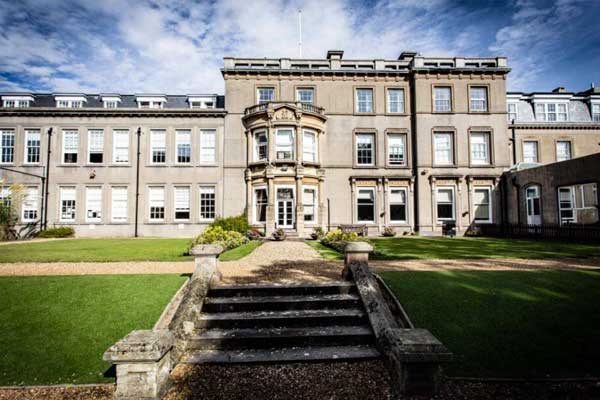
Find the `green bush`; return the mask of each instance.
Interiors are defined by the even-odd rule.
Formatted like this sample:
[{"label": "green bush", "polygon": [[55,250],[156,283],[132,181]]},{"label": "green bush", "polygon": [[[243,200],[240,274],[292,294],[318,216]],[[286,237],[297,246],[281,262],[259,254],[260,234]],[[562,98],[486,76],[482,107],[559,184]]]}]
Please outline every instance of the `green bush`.
[{"label": "green bush", "polygon": [[361,240],[356,232],[345,233],[339,229],[336,229],[331,231],[324,235],[321,239],[321,243],[326,246],[330,247],[338,251],[343,252],[345,246],[347,242],[353,242]]},{"label": "green bush", "polygon": [[217,218],[211,225],[211,227],[219,227],[226,231],[234,231],[245,235],[250,228],[247,218],[246,214],[239,214],[241,215],[231,217],[223,218]]},{"label": "green bush", "polygon": [[39,232],[37,237],[42,238],[61,238],[70,237],[74,236],[75,232],[72,227],[57,227],[53,228],[50,228]]},{"label": "green bush", "polygon": [[235,248],[247,243],[249,239],[244,235],[235,231],[227,231],[219,226],[209,226],[206,230],[196,237],[190,244],[188,251],[195,245],[200,244],[218,244],[222,246],[224,250],[227,250]]}]

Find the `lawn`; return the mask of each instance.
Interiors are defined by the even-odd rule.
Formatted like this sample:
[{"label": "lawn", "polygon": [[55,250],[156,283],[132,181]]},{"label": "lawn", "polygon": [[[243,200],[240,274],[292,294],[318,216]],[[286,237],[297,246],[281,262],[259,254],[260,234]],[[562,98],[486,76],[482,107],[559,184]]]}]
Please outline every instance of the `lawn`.
[{"label": "lawn", "polygon": [[219,257],[219,261],[233,261],[238,260],[250,254],[264,242],[257,240],[253,240],[245,244],[233,249],[223,252]]},{"label": "lawn", "polygon": [[534,259],[572,257],[600,257],[600,245],[541,241],[518,239],[484,238],[475,238],[459,237],[455,238],[433,237],[409,237],[407,238],[383,238],[370,240],[375,249],[374,259],[445,259],[490,258],[525,258]]},{"label": "lawn", "polygon": [[304,242],[317,251],[324,259],[331,260],[339,260],[343,259],[343,255],[335,250],[322,244],[316,240],[308,240]]},{"label": "lawn", "polygon": [[440,271],[436,272],[387,272],[381,273],[409,314],[415,325],[429,329],[438,338],[455,354],[455,362],[446,369],[450,376],[497,377],[555,377],[600,376],[600,313],[598,309],[598,295],[600,291],[600,271]]},{"label": "lawn", "polygon": [[122,275],[118,276],[18,277],[0,277],[0,386],[6,385],[109,382],[114,380],[101,376],[110,365],[102,360],[102,354],[113,343],[134,329],[148,329],[152,327],[171,298],[184,281],[185,277],[174,275]]}]

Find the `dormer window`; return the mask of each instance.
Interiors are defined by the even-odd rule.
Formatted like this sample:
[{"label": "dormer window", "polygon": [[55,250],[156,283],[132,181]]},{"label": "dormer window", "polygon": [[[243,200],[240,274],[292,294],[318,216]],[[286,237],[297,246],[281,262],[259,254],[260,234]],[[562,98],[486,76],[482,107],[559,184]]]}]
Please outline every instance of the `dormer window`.
[{"label": "dormer window", "polygon": [[31,102],[33,102],[33,96],[2,96],[3,104],[3,108],[26,108],[30,107]]},{"label": "dormer window", "polygon": [[121,103],[121,98],[118,96],[102,96],[103,107],[107,109],[114,109],[118,108],[120,101]]},{"label": "dormer window", "polygon": [[166,103],[166,97],[162,96],[147,96],[149,97],[141,96],[137,96],[136,100],[138,104],[138,108],[143,109],[161,109],[164,107],[164,103]]},{"label": "dormer window", "polygon": [[82,108],[84,103],[86,100],[84,96],[56,96],[56,108]]},{"label": "dormer window", "polygon": [[536,103],[535,108],[536,120],[542,122],[563,122],[568,121],[568,103],[564,102],[559,103]]},{"label": "dormer window", "polygon": [[216,96],[188,96],[188,102],[191,109],[212,109],[216,107]]},{"label": "dormer window", "polygon": [[592,103],[591,106],[592,116],[592,120],[595,122],[600,122],[600,102],[596,103]]}]

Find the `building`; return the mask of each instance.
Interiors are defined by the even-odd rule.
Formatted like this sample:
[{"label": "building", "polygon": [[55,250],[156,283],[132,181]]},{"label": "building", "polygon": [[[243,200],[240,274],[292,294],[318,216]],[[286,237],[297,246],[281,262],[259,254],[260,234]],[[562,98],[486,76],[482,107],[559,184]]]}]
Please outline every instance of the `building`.
[{"label": "building", "polygon": [[[464,231],[473,223],[497,223],[503,216],[500,177],[523,153],[518,149],[537,139],[537,163],[554,161],[546,156],[548,142],[569,137],[569,157],[599,151],[592,144],[600,142],[595,88],[583,94],[561,93],[539,94],[505,93],[509,70],[506,58],[433,58],[403,51],[397,60],[344,60],[342,51],[329,51],[325,59],[259,59],[225,58],[222,73],[225,83],[225,95],[195,95],[41,94],[3,93],[0,111],[1,148],[0,167],[43,175],[50,128],[52,130],[47,225],[73,224],[79,236],[132,236],[136,231],[143,236],[194,236],[217,216],[228,216],[246,212],[250,223],[268,234],[279,227],[306,236],[315,226],[365,225],[374,236],[390,225],[400,232],[439,233],[444,221],[455,221],[459,230]],[[4,183],[23,182],[29,191],[20,216],[25,223],[41,218],[43,188],[39,179],[2,169],[0,175]],[[561,95],[561,106],[555,109],[548,100]],[[568,109],[565,120],[562,114],[563,105]],[[561,157],[567,152],[561,143]]]}]

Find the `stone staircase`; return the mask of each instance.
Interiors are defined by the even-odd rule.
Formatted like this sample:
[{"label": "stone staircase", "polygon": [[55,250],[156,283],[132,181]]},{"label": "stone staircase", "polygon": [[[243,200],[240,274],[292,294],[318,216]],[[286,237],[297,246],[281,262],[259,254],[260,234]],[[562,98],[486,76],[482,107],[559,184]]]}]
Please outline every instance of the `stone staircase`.
[{"label": "stone staircase", "polygon": [[204,301],[198,320],[194,321],[195,330],[187,337],[182,363],[240,363],[263,362],[288,362],[326,360],[344,360],[376,358],[380,356],[375,346],[375,338],[366,311],[353,282],[332,282],[324,284],[294,284],[290,285],[272,284],[261,284],[218,286],[210,289]]}]

